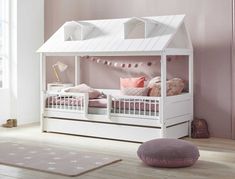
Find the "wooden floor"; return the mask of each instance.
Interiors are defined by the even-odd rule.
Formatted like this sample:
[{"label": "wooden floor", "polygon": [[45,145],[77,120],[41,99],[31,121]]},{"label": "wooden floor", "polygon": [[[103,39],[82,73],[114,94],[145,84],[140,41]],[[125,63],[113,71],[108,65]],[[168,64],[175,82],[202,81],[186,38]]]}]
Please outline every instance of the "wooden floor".
[{"label": "wooden floor", "polygon": [[106,154],[112,156],[116,156],[121,157],[122,161],[96,170],[77,177],[67,177],[40,172],[31,170],[1,165],[0,166],[0,179],[13,179],[17,178],[24,179],[65,179],[69,178],[90,179],[124,179],[128,178],[133,179],[162,179],[160,178],[169,179],[206,179],[210,178],[217,179],[235,179],[235,141],[222,139],[213,138],[200,140],[185,139],[190,141],[199,146],[201,156],[198,162],[193,167],[177,169],[163,169],[147,167],[136,157],[136,152],[140,144],[134,143],[116,141],[82,137],[47,133],[41,133],[38,125],[31,125],[22,127],[9,129],[1,128],[0,126],[0,137],[14,138],[16,140],[26,140],[30,143],[33,144],[38,142],[52,145],[53,144],[66,148],[71,148],[87,151]]}]

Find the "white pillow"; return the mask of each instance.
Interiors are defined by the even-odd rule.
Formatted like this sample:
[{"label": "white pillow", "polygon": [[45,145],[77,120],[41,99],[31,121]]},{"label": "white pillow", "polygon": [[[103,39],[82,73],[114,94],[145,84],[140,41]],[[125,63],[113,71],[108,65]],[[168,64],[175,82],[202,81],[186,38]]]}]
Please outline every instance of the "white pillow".
[{"label": "white pillow", "polygon": [[122,95],[135,96],[147,96],[148,92],[149,89],[147,88],[123,88],[121,91]]},{"label": "white pillow", "polygon": [[99,91],[92,88],[85,84],[82,84],[72,87],[64,89],[63,88],[63,92],[79,93],[87,93],[89,94],[89,98],[92,99],[97,98],[102,94]]}]

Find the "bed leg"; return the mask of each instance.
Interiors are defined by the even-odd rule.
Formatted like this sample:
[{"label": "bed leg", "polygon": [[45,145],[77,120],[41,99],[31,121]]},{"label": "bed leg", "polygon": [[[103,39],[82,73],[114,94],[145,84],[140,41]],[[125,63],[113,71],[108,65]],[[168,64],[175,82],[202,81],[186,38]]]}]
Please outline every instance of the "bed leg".
[{"label": "bed leg", "polygon": [[192,119],[188,121],[188,135],[191,139],[191,133],[192,133],[191,129],[191,125]]},{"label": "bed leg", "polygon": [[161,138],[166,138],[166,126],[163,124],[161,128]]},{"label": "bed leg", "polygon": [[43,115],[42,113],[41,126],[41,132],[47,132],[47,128],[45,120],[46,120]]},{"label": "bed leg", "polygon": [[86,120],[88,115],[89,101],[89,95],[86,93],[84,93],[84,99],[83,97],[84,103],[84,117]]},{"label": "bed leg", "polygon": [[191,121],[188,121],[188,137],[192,138],[191,137]]}]

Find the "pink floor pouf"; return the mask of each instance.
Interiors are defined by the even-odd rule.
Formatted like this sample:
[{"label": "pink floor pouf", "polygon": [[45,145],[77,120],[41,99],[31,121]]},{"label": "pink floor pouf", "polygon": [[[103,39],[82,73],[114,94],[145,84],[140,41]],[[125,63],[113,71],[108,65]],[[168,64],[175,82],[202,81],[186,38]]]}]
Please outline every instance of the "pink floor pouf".
[{"label": "pink floor pouf", "polygon": [[139,148],[137,152],[138,157],[147,165],[155,167],[175,168],[182,167],[188,167],[193,165],[198,159],[200,155],[197,146],[190,142],[178,139],[154,139],[156,140],[151,140],[143,143]]}]

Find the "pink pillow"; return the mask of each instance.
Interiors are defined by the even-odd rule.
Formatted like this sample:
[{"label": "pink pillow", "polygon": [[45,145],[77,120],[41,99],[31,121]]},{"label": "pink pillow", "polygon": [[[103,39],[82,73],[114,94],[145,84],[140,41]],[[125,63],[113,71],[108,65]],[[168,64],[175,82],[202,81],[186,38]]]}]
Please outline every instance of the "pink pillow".
[{"label": "pink pillow", "polygon": [[190,142],[178,139],[170,139],[164,138],[166,139],[157,139],[148,141],[143,143],[139,148],[137,152],[137,154],[139,157],[145,164],[156,167],[163,167],[170,168],[185,167],[192,166],[198,159],[200,155],[197,146]]},{"label": "pink pillow", "polygon": [[120,78],[120,87],[121,89],[126,88],[143,88],[144,86],[145,77],[140,77],[136,78]]},{"label": "pink pillow", "polygon": [[85,84],[80,84],[80,85],[64,89],[64,92],[79,93],[87,93],[89,94],[89,98],[92,99],[97,98],[102,94],[99,91],[92,88]]}]

